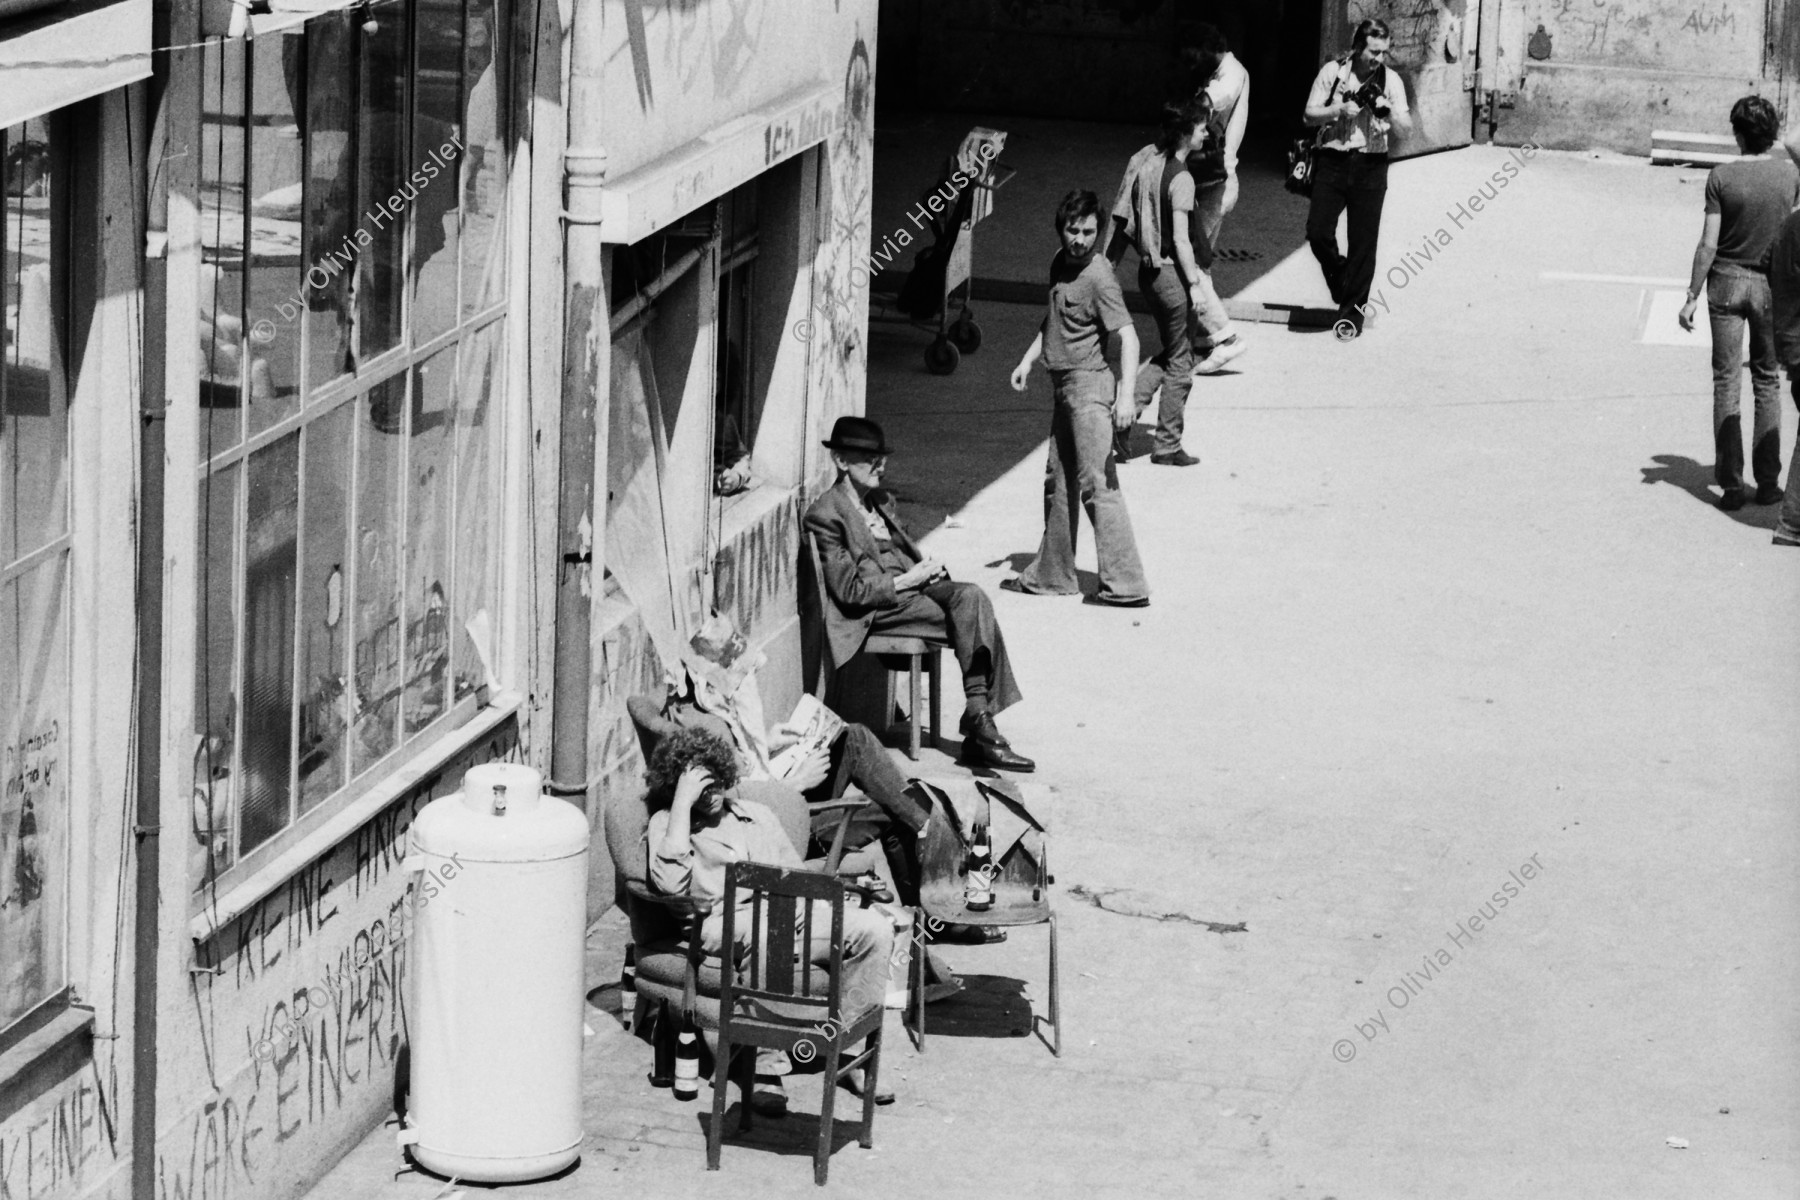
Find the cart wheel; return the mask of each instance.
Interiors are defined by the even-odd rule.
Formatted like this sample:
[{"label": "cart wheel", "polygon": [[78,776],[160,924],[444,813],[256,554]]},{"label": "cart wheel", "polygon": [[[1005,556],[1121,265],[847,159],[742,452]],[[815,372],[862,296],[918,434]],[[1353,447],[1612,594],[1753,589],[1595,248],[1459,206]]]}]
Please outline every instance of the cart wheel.
[{"label": "cart wheel", "polygon": [[925,353],[925,361],[928,369],[931,373],[939,375],[949,375],[955,371],[960,361],[961,355],[955,344],[947,338],[941,336],[927,346]]},{"label": "cart wheel", "polygon": [[971,318],[964,316],[956,321],[949,329],[949,339],[962,354],[971,354],[976,352],[982,344],[982,332],[980,326]]}]

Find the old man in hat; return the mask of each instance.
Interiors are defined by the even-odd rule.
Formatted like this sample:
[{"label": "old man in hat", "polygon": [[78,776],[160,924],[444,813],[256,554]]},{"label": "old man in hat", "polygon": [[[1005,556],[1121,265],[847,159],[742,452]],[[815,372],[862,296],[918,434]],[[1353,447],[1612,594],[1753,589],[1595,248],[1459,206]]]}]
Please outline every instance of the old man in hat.
[{"label": "old man in hat", "polygon": [[811,505],[804,522],[818,547],[829,602],[824,615],[833,660],[842,664],[857,653],[870,633],[929,638],[950,642],[961,670],[967,704],[960,723],[966,764],[1006,770],[1033,771],[1035,763],[1014,751],[995,725],[994,716],[1020,699],[991,600],[977,584],[951,581],[942,562],[924,556],[898,517],[892,497],[880,485],[890,450],[879,425],[863,417],[839,417],[826,445],[838,470],[837,482]]}]

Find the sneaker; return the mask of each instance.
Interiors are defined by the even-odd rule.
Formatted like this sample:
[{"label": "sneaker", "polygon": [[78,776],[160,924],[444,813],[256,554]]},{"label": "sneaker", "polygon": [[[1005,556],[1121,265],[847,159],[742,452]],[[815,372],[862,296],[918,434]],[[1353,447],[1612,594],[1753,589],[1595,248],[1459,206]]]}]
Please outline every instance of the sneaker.
[{"label": "sneaker", "polygon": [[1740,487],[1725,490],[1716,505],[1721,511],[1732,512],[1737,511],[1743,508],[1746,502],[1746,496],[1744,490]]},{"label": "sneaker", "polygon": [[1759,485],[1754,495],[1754,503],[1763,506],[1776,504],[1781,502],[1784,496],[1784,490],[1777,484],[1769,483]]},{"label": "sneaker", "polygon": [[1239,334],[1234,333],[1227,339],[1214,345],[1205,359],[1194,366],[1192,375],[1207,375],[1217,373],[1247,350],[1248,346]]},{"label": "sneaker", "polygon": [[1780,532],[1776,532],[1772,538],[1772,544],[1781,546],[1800,547],[1800,538],[1796,538],[1788,536]]}]

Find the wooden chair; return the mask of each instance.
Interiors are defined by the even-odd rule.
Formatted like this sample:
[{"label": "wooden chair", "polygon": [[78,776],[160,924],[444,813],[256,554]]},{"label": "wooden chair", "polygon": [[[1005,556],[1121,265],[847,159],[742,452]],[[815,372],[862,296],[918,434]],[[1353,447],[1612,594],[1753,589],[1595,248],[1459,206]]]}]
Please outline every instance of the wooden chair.
[{"label": "wooden chair", "polygon": [[[708,1170],[719,1170],[727,1090],[735,1053],[740,1053],[740,1132],[752,1127],[751,1097],[757,1049],[778,1049],[802,1064],[823,1055],[823,1088],[814,1169],[816,1185],[826,1184],[833,1139],[833,1106],[840,1079],[850,1071],[865,1067],[860,1146],[871,1149],[884,1010],[881,998],[857,1012],[845,1012],[841,985],[846,889],[842,882],[829,875],[743,861],[728,866],[723,904],[723,946],[735,946],[740,891],[750,892],[751,936],[741,969],[730,954],[722,956],[713,1104],[708,1134]],[[811,944],[816,914],[828,905],[831,925],[829,969],[815,967],[809,954],[794,950]],[[860,1040],[864,1048],[845,1061],[846,1049]],[[814,983],[822,969],[829,976]]]},{"label": "wooden chair", "polygon": [[[646,1031],[645,1017],[666,999],[675,1013],[691,1012],[699,1029],[717,1030],[720,965],[700,947],[699,926],[709,909],[686,898],[659,893],[649,885],[647,853],[642,841],[650,819],[643,792],[615,797],[603,811],[605,839],[618,882],[617,901],[626,913],[635,950],[638,1000],[632,1028]],[[852,815],[868,802],[861,796],[811,806],[785,785],[746,781],[739,786],[745,797],[764,804],[775,813],[799,855],[805,855],[812,832],[812,816],[819,811],[843,814],[825,859],[807,864],[834,875],[843,870],[861,873],[873,864],[872,856],[858,852],[846,857],[843,846]],[[646,760],[667,726],[654,699],[632,696],[627,702]]]},{"label": "wooden chair", "polygon": [[[930,678],[930,745],[936,750],[941,736],[941,651],[949,647],[948,642],[935,639],[869,634],[859,653],[874,657],[887,669],[882,721],[883,730],[889,729],[895,702],[895,673],[904,669],[910,678],[907,755],[916,762],[921,747],[922,671]],[[823,700],[837,672],[850,664],[832,662],[829,636],[823,630],[825,607],[834,603],[829,595],[815,536],[809,532],[806,541],[821,631],[820,672],[812,692]]]}]

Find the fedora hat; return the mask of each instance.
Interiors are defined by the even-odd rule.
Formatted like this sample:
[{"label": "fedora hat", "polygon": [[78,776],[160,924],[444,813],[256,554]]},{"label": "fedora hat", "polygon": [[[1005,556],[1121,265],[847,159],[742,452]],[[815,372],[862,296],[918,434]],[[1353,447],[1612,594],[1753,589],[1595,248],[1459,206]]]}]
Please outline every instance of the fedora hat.
[{"label": "fedora hat", "polygon": [[833,428],[831,438],[821,444],[827,448],[840,451],[857,451],[883,455],[891,453],[891,448],[886,444],[881,427],[873,421],[863,417],[845,416],[837,419]]}]

